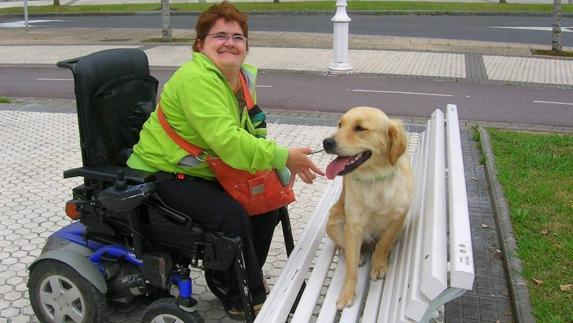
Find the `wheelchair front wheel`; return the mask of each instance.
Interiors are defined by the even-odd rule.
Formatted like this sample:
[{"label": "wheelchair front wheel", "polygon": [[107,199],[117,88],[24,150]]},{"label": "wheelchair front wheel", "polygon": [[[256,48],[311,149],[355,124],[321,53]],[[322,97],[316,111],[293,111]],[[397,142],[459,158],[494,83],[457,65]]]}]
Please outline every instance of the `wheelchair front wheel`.
[{"label": "wheelchair front wheel", "polygon": [[28,285],[31,305],[40,322],[45,323],[73,322],[78,323],[104,322],[106,311],[106,297],[88,281],[79,274],[73,268],[62,262],[55,260],[44,260],[34,265],[30,273]]},{"label": "wheelchair front wheel", "polygon": [[142,321],[144,323],[162,323],[166,322],[173,323],[203,323],[204,321],[203,317],[196,311],[190,312],[186,311],[179,306],[176,299],[172,298],[162,298],[149,305],[145,311]]}]

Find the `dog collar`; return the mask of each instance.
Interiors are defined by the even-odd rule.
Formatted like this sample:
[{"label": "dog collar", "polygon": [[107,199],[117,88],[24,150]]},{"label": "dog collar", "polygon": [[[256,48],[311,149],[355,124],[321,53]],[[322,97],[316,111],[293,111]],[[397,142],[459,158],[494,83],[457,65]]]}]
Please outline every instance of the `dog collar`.
[{"label": "dog collar", "polygon": [[359,182],[376,182],[385,180],[390,178],[394,176],[394,173],[392,173],[388,175],[379,175],[373,178],[364,179],[357,176],[353,177],[353,179]]}]

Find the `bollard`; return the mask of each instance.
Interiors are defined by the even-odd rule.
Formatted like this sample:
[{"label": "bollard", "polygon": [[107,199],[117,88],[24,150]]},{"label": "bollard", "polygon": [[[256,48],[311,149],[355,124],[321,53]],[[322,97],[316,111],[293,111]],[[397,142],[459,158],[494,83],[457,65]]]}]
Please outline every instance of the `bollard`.
[{"label": "bollard", "polygon": [[336,5],[337,9],[335,15],[331,20],[334,24],[333,43],[333,47],[334,59],[329,68],[329,73],[336,74],[349,74],[352,68],[348,61],[348,39],[349,23],[351,20],[346,11],[347,4],[346,0],[337,0]]}]

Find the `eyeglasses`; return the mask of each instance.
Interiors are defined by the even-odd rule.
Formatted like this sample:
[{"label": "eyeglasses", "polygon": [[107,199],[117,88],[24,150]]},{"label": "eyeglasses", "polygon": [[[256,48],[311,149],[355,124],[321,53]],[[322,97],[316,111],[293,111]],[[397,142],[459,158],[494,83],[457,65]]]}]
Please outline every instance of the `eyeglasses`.
[{"label": "eyeglasses", "polygon": [[246,42],[247,41],[247,37],[243,35],[239,34],[230,35],[222,32],[221,33],[207,34],[207,36],[210,36],[217,41],[221,42],[225,42],[230,39],[231,39],[233,43],[238,44],[242,44]]}]

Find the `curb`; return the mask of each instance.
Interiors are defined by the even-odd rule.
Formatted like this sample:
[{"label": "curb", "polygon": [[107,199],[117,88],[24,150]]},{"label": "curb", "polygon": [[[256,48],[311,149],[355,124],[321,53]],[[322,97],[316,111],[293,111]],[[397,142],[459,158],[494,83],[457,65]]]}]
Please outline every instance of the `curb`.
[{"label": "curb", "polygon": [[513,231],[509,209],[504,194],[503,189],[497,178],[497,172],[495,168],[495,160],[488,133],[481,125],[477,130],[479,130],[482,153],[484,155],[486,162],[485,168],[489,186],[490,195],[494,212],[494,216],[498,230],[499,241],[506,274],[509,279],[509,289],[512,301],[512,306],[517,323],[532,323],[536,321],[533,313],[526,281],[521,274],[522,272],[522,264],[517,255],[517,244],[513,235]]}]

